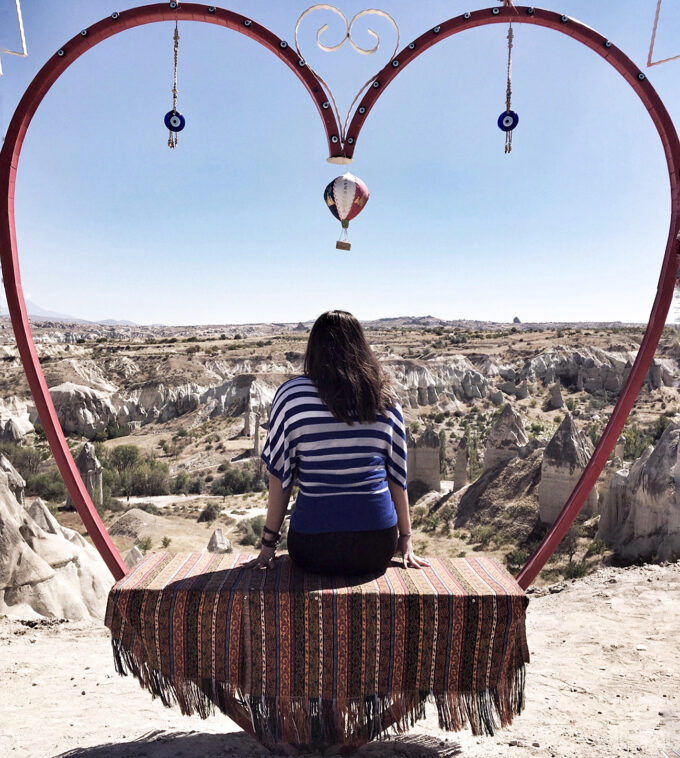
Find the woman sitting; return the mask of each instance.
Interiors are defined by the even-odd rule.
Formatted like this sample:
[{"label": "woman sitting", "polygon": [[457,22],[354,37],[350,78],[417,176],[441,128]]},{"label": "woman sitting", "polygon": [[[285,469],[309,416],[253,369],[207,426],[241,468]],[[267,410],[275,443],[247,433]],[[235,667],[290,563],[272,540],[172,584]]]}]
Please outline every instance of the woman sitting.
[{"label": "woman sitting", "polygon": [[406,437],[401,406],[366,339],[360,323],[349,312],[335,310],[320,315],[311,330],[304,360],[304,374],[282,383],[272,402],[267,439],[261,456],[269,472],[269,498],[261,551],[255,563],[262,568],[272,567],[279,534],[296,475],[299,489],[288,533],[288,549],[291,559],[303,569],[318,573],[351,575],[384,572],[396,551],[402,554],[404,567],[419,567],[430,564],[413,553],[406,487]]}]

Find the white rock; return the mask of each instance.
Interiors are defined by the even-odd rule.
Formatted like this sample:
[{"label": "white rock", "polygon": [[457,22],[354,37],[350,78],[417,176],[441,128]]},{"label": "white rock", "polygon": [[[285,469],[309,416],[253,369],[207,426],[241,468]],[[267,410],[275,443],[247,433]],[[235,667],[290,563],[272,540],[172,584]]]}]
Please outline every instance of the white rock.
[{"label": "white rock", "polygon": [[214,531],[209,540],[207,548],[210,553],[230,553],[233,549],[231,543],[224,535],[222,529],[219,528]]},{"label": "white rock", "polygon": [[[592,453],[592,447],[589,440],[583,432],[577,429],[570,414],[568,412],[553,437],[545,448],[541,468],[541,478],[538,489],[539,503],[539,517],[542,523],[551,524],[558,515],[572,491]],[[594,488],[587,499],[582,512],[587,515],[593,515],[597,510],[597,492]]]},{"label": "white rock", "polygon": [[0,613],[22,618],[42,616],[57,618],[85,619],[90,617],[103,618],[109,589],[113,583],[113,578],[95,549],[72,531],[62,528],[40,499],[34,501],[26,508],[22,507],[10,489],[7,471],[0,471]]},{"label": "white rock", "polygon": [[128,568],[132,568],[140,562],[144,557],[140,549],[135,545],[128,552],[124,558],[124,561]]}]

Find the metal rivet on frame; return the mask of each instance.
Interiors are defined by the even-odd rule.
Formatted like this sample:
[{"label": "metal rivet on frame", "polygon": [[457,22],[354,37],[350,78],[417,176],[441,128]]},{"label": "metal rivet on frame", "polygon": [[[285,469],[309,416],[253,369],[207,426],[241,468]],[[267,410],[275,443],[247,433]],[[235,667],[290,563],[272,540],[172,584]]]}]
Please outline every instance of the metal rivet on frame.
[{"label": "metal rivet on frame", "polygon": [[87,36],[88,32],[88,30],[86,29],[84,29],[80,31],[80,35],[84,37]]},{"label": "metal rivet on frame", "polygon": [[493,8],[492,10],[492,14],[495,15],[499,15],[500,11],[500,9],[498,8]]},{"label": "metal rivet on frame", "polygon": [[116,20],[119,18],[119,12],[113,12],[111,15],[111,19]]},{"label": "metal rivet on frame", "polygon": [[173,1],[174,2],[170,2],[169,5],[170,9],[177,9],[178,5],[178,3]]},{"label": "metal rivet on frame", "polygon": [[328,101],[324,101],[322,104],[322,108],[324,109],[328,109],[330,107],[330,103]]},{"label": "metal rivet on frame", "polygon": [[416,46],[414,42],[411,42],[408,46],[409,49],[411,50],[415,49]]},{"label": "metal rivet on frame", "polygon": [[354,139],[353,137],[349,137],[347,140],[348,144],[353,144],[355,140]]},{"label": "metal rivet on frame", "polygon": [[639,74],[638,72],[637,78],[641,81],[645,80],[646,79],[646,75],[644,73],[640,72]]},{"label": "metal rivet on frame", "polygon": [[244,23],[244,26],[249,27],[252,25],[252,21],[249,19],[245,19],[243,23]]},{"label": "metal rivet on frame", "polygon": [[372,84],[372,87],[377,89],[378,88],[380,87],[380,83],[378,80],[374,80]]},{"label": "metal rivet on frame", "polygon": [[466,20],[469,20],[471,16],[472,15],[468,12],[467,12],[463,14],[463,18]]},{"label": "metal rivet on frame", "polygon": [[568,16],[564,15],[561,16],[561,20],[564,24],[565,23],[568,21]]},{"label": "metal rivet on frame", "polygon": [[298,65],[299,67],[303,67],[306,65],[304,60],[303,59],[299,59],[298,61]]},{"label": "metal rivet on frame", "polygon": [[535,11],[536,10],[532,7],[528,7],[526,12],[527,12],[528,15],[533,15]]},{"label": "metal rivet on frame", "polygon": [[339,139],[337,135],[332,135],[331,140],[331,142],[335,144],[339,142]]},{"label": "metal rivet on frame", "polygon": [[440,33],[441,29],[441,27],[439,26],[435,26],[432,31],[436,34]]},{"label": "metal rivet on frame", "polygon": [[393,60],[391,65],[392,65],[393,68],[398,68],[399,64],[399,62],[396,58],[395,60]]},{"label": "metal rivet on frame", "polygon": [[279,44],[280,44],[280,47],[284,49],[288,47],[288,43],[286,41],[282,40]]},{"label": "metal rivet on frame", "polygon": [[362,106],[358,108],[358,112],[361,114],[365,114],[366,112],[366,108]]},{"label": "metal rivet on frame", "polygon": [[214,6],[209,6],[208,8],[208,12],[211,13],[211,14],[216,12],[216,7]]},{"label": "metal rivet on frame", "polygon": [[63,57],[65,55],[65,51],[63,49],[59,49],[61,50],[58,50],[57,54],[59,57]]},{"label": "metal rivet on frame", "polygon": [[606,48],[610,48],[612,47],[612,43],[610,40],[606,40],[604,44],[604,45]]}]

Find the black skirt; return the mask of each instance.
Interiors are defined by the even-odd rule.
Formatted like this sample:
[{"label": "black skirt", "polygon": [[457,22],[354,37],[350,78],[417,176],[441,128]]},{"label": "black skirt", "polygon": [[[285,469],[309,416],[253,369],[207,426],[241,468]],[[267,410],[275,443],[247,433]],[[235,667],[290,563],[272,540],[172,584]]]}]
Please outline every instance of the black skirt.
[{"label": "black skirt", "polygon": [[288,551],[293,562],[307,571],[323,574],[353,575],[384,572],[396,551],[398,539],[398,528],[396,524],[388,529],[361,531],[317,533],[304,533],[289,529],[287,541]]}]

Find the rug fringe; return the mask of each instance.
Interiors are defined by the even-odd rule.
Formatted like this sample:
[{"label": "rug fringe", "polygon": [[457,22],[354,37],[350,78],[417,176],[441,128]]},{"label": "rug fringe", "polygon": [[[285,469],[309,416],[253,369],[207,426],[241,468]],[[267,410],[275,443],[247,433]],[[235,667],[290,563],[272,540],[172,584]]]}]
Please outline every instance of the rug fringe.
[{"label": "rug fringe", "polygon": [[167,707],[177,704],[184,715],[196,714],[205,719],[217,709],[228,716],[235,714],[234,705],[247,709],[259,740],[266,746],[284,742],[313,745],[361,742],[403,733],[425,716],[425,703],[430,702],[437,707],[440,729],[457,732],[468,725],[474,735],[493,735],[498,726],[507,726],[524,707],[525,663],[519,659],[500,686],[477,692],[451,692],[443,694],[422,691],[330,700],[320,698],[272,697],[248,695],[235,687],[210,679],[200,681],[172,679],[137,658],[133,652],[113,638],[112,643],[116,671],[122,675],[131,674]]}]

